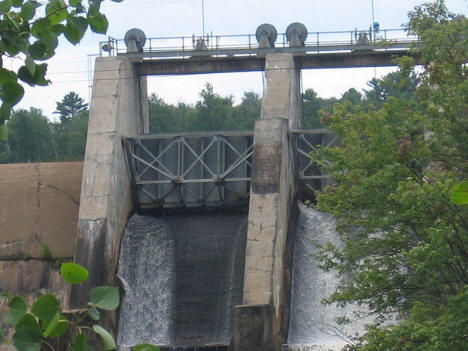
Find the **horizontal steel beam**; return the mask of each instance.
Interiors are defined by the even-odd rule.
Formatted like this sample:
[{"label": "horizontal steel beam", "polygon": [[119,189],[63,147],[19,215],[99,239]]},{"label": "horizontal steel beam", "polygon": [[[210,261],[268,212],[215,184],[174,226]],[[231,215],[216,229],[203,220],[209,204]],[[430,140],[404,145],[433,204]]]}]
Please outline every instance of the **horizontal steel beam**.
[{"label": "horizontal steel beam", "polygon": [[[178,58],[164,59],[144,60],[136,62],[138,74],[142,76],[157,75],[181,75],[196,74],[238,72],[261,71],[265,71],[265,56],[257,56],[213,57]],[[305,69],[369,67],[382,66],[396,66],[395,58],[410,54],[407,48],[399,50],[370,50],[366,51],[360,50],[355,51],[313,54],[297,53],[296,56],[298,68]]]}]

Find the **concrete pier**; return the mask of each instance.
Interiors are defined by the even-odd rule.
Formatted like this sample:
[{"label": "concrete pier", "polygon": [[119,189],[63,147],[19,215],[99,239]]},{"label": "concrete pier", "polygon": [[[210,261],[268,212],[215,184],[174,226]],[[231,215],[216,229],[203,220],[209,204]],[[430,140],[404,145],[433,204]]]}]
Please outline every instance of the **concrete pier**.
[{"label": "concrete pier", "polygon": [[[287,240],[291,225],[290,220],[295,196],[294,165],[291,146],[288,137],[289,128],[299,128],[301,115],[300,71],[292,54],[268,54],[266,58],[264,95],[262,102],[261,119],[255,124],[253,167],[249,211],[248,233],[244,279],[244,291],[243,306],[236,306],[235,319],[235,332],[244,337],[235,336],[235,350],[254,350],[253,346],[258,344],[258,340],[263,340],[263,346],[255,350],[279,350],[281,343],[285,342],[289,309],[289,288],[286,283],[285,272],[290,264],[287,260]],[[253,315],[255,319],[266,318],[253,324],[248,322]],[[255,335],[260,332],[264,336]],[[255,328],[256,332],[250,329]]]},{"label": "concrete pier", "polygon": [[71,305],[77,308],[83,306],[87,300],[90,287],[105,284],[113,284],[118,260],[120,240],[128,215],[133,208],[129,176],[121,143],[122,137],[139,135],[148,130],[146,77],[140,78],[136,73],[136,66],[130,59],[117,57],[101,57],[96,59],[92,98],[90,105],[88,133],[83,173],[75,254],[75,262],[87,267],[92,274],[86,283],[72,290]]}]

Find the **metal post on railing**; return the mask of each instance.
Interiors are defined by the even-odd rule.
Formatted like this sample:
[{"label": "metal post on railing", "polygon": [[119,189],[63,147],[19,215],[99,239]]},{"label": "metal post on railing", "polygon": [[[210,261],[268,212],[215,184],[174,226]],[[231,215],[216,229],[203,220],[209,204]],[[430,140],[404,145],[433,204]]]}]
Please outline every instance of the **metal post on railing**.
[{"label": "metal post on railing", "polygon": [[251,36],[249,33],[248,38],[248,45],[250,51],[251,48]]},{"label": "metal post on railing", "polygon": [[353,31],[351,31],[350,34],[350,44],[353,45]]},{"label": "metal post on railing", "polygon": [[319,43],[320,45],[319,38],[319,32],[316,33],[317,48],[317,52],[320,52],[320,50]]},{"label": "metal post on railing", "polygon": [[186,51],[185,50],[185,39],[186,38],[182,37],[182,52]]}]

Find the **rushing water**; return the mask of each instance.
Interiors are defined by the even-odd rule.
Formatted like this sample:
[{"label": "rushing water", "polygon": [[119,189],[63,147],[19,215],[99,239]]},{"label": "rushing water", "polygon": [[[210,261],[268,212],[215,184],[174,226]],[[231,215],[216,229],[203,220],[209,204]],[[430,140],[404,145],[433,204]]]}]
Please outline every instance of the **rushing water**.
[{"label": "rushing water", "polygon": [[206,214],[192,214],[156,217],[134,215],[128,222],[122,242],[118,273],[125,290],[121,308],[118,342],[119,346],[128,347],[140,343],[173,346],[197,346],[229,343],[231,336],[233,306],[241,303],[242,297],[243,273],[246,232],[246,215]]},{"label": "rushing water", "polygon": [[283,350],[295,350],[300,351],[312,350],[317,351],[340,350],[348,343],[349,337],[364,332],[363,321],[355,321],[349,325],[339,326],[336,322],[338,317],[347,317],[353,321],[355,309],[352,305],[341,309],[335,305],[322,305],[322,300],[332,294],[338,282],[338,278],[334,272],[325,272],[318,267],[318,262],[312,255],[317,251],[316,243],[322,244],[331,243],[339,246],[339,238],[335,230],[335,220],[331,216],[299,204],[300,214],[297,226],[294,248],[292,287],[290,325],[288,339],[288,345],[283,346]]}]

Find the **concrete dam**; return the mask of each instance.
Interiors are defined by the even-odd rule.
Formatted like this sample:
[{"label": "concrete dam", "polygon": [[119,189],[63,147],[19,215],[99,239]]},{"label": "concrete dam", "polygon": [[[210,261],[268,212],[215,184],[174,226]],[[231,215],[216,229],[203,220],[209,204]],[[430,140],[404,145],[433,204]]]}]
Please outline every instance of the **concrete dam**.
[{"label": "concrete dam", "polygon": [[[256,34],[238,45],[223,45],[223,37],[193,39],[193,47],[187,47],[192,38],[182,38],[179,46],[157,47],[158,40],[147,40],[140,30],[130,30],[123,41],[111,39],[100,46],[111,55],[96,58],[88,131],[73,255],[75,261],[93,272],[85,284],[73,288],[68,296],[70,308],[78,308],[86,303],[89,289],[97,285],[121,285],[123,298],[119,313],[110,315],[104,325],[113,331],[122,351],[140,343],[151,343],[165,350],[230,350],[234,351],[339,350],[361,326],[352,325],[350,330],[337,330],[333,319],[341,313],[351,315],[353,310],[339,311],[321,305],[320,301],[333,291],[336,277],[321,272],[311,255],[315,242],[337,241],[333,219],[303,206],[299,200],[309,198],[327,182],[327,174],[322,174],[309,154],[317,145],[330,146],[337,142],[328,130],[302,130],[301,69],[385,66],[394,65],[393,57],[406,54],[412,38],[386,40],[383,46],[371,33],[350,31],[342,41],[325,40],[316,33],[312,36],[302,24],[295,23],[279,36],[272,25],[260,25]],[[235,72],[264,71],[264,87],[260,117],[253,131],[240,132],[226,131],[185,134],[149,135],[147,76]]]}]

